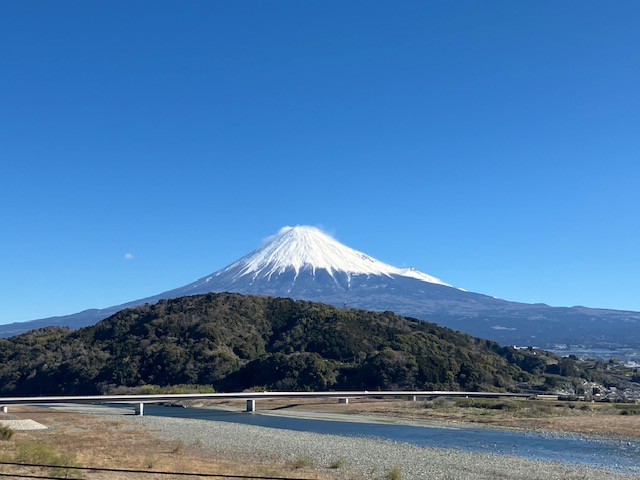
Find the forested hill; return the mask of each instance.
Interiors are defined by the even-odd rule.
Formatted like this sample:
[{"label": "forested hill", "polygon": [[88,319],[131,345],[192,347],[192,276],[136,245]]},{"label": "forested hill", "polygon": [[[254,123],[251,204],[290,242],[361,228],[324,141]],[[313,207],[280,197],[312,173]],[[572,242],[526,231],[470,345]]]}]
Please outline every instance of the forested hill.
[{"label": "forested hill", "polygon": [[123,391],[123,387],[188,384],[211,385],[218,391],[239,391],[252,388],[274,390],[409,389],[514,390],[520,382],[542,383],[541,375],[552,366],[556,374],[582,374],[572,360],[559,360],[531,351],[515,350],[426,322],[402,317],[389,312],[380,313],[351,309],[340,309],[323,304],[286,299],[223,293],[185,297],[125,310],[95,325],[74,331],[56,327],[45,328],[0,341],[0,391],[1,395],[90,394]]}]

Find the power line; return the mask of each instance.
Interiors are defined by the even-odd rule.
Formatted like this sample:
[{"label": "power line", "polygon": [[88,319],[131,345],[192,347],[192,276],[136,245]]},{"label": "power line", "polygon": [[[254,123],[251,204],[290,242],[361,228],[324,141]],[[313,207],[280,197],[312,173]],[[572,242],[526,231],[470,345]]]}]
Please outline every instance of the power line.
[{"label": "power line", "polygon": [[54,480],[60,480],[61,476],[49,476],[39,475],[27,474],[23,474],[9,473],[11,474],[4,473],[0,473],[0,477],[21,478],[35,479]]},{"label": "power line", "polygon": [[[0,461],[0,465],[21,466],[25,467],[52,468],[77,470],[96,471],[118,473],[133,473],[153,475],[170,475],[193,476],[216,478],[232,478],[243,479],[250,478],[258,480],[314,480],[309,478],[291,477],[254,476],[227,474],[205,473],[176,472],[149,470],[125,469],[119,469],[103,467],[91,467],[67,466],[44,464],[39,464],[8,462]],[[23,476],[20,478],[34,478],[51,479],[49,478],[59,479],[59,477],[41,476]],[[6,475],[0,472],[0,476],[17,476],[17,474]]]}]

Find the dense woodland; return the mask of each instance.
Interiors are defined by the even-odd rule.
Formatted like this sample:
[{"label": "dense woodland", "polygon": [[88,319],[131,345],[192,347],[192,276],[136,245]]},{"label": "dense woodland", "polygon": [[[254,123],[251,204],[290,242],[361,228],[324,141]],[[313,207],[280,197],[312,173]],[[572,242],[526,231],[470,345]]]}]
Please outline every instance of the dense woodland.
[{"label": "dense woodland", "polygon": [[208,385],[219,391],[261,390],[430,389],[513,391],[524,386],[543,390],[562,381],[602,380],[599,370],[586,370],[572,358],[563,359],[535,350],[518,350],[464,334],[423,321],[398,316],[390,312],[378,313],[352,309],[340,309],[322,304],[288,299],[223,293],[184,297],[125,310],[95,325],[74,331],[64,328],[51,327],[33,331],[8,339],[0,339],[0,395],[90,394],[121,392],[131,387],[185,385]]}]

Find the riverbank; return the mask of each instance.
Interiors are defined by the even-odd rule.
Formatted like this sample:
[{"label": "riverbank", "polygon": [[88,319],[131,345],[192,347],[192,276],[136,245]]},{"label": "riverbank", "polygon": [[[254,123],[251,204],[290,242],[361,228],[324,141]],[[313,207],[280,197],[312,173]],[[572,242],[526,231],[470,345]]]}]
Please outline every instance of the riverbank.
[{"label": "riverbank", "polygon": [[[337,414],[357,417],[368,417],[384,422],[407,422],[430,425],[445,425],[502,428],[527,431],[544,431],[564,434],[568,433],[613,438],[624,438],[640,440],[640,406],[634,405],[576,402],[484,399],[475,403],[467,399],[446,399],[413,402],[405,400],[389,399],[372,400],[366,399],[350,399],[349,404],[340,404],[335,401],[314,399],[301,399],[294,402],[284,399],[264,399],[256,403],[259,413],[301,415],[313,418]],[[244,403],[240,401],[207,402],[211,406],[240,410],[244,409]],[[480,405],[486,408],[476,408]]]},{"label": "riverbank", "polygon": [[[29,407],[16,414],[22,418],[31,418],[50,428],[43,431],[17,432],[15,437],[50,445],[66,455],[70,455],[84,466],[114,466],[152,470],[183,471],[234,474],[249,478],[253,476],[273,476],[325,480],[385,479],[390,478],[444,480],[473,479],[560,480],[599,480],[603,478],[618,480],[640,480],[640,473],[616,473],[607,468],[575,465],[557,462],[528,460],[521,457],[419,446],[368,438],[319,434],[197,419],[123,415],[124,409],[112,409],[108,407],[75,405],[56,410]],[[351,420],[357,418],[368,423],[370,418],[349,416]],[[332,414],[334,420],[344,419],[343,415]],[[146,480],[155,477],[146,475],[139,478]],[[110,475],[110,479],[127,478]],[[86,475],[87,479],[102,478]],[[281,409],[281,414],[290,409]]]},{"label": "riverbank", "polygon": [[640,469],[637,474],[614,473],[609,469],[563,463],[528,460],[520,457],[416,446],[403,443],[360,437],[347,437],[274,429],[249,425],[193,419],[144,416],[129,418],[160,438],[191,442],[204,452],[223,458],[275,460],[304,464],[319,469],[337,479],[358,478],[384,479],[393,471],[401,472],[403,479],[464,480],[471,478],[483,480],[506,479],[535,480],[600,479],[640,479]]},{"label": "riverbank", "polygon": [[[85,468],[91,467],[139,470],[145,473],[117,472],[98,472],[89,470],[62,472],[62,478],[71,473],[70,478],[82,478],[88,480],[160,480],[186,478],[197,480],[208,478],[194,475],[200,473],[222,475],[233,475],[242,478],[268,477],[303,478],[313,480],[332,480],[336,476],[324,474],[322,470],[299,464],[297,465],[275,456],[217,454],[209,449],[203,448],[201,439],[186,434],[187,440],[182,440],[183,435],[161,435],[156,431],[151,431],[139,417],[133,415],[133,409],[122,407],[115,408],[101,405],[81,405],[61,404],[52,408],[19,406],[12,408],[9,414],[0,413],[0,424],[8,422],[17,427],[10,438],[0,439],[0,459],[4,462],[67,465],[73,465]],[[43,475],[49,477],[55,474],[51,469],[6,465],[0,465],[0,473],[6,477],[17,478],[22,475]],[[189,477],[153,473],[154,471],[191,473]],[[22,428],[22,424],[35,424],[46,428],[36,430],[32,428]],[[177,432],[188,427],[176,424]]]}]

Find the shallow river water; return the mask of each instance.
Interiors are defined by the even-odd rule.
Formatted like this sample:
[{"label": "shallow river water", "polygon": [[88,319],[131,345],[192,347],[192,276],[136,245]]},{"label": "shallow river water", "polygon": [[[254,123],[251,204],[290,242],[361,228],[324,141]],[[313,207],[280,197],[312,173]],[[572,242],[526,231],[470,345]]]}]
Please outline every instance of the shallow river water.
[{"label": "shallow river water", "polygon": [[488,428],[456,427],[437,427],[361,421],[357,422],[337,420],[300,418],[291,416],[240,412],[203,408],[182,408],[147,405],[145,409],[145,415],[191,418],[215,421],[242,423],[266,427],[347,436],[367,436],[431,447],[461,449],[519,456],[531,459],[547,460],[603,467],[617,471],[640,474],[640,441],[603,438],[587,436],[529,432]]}]

